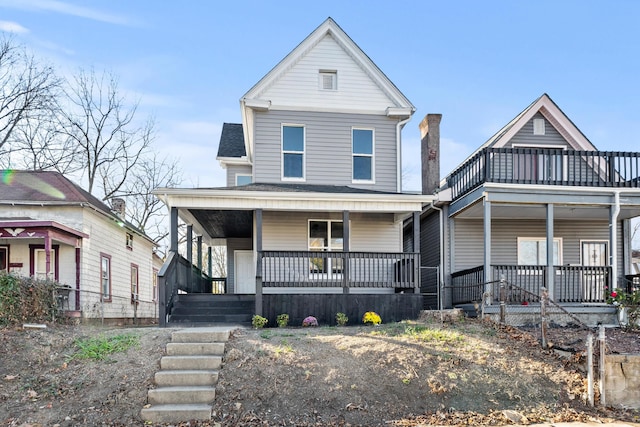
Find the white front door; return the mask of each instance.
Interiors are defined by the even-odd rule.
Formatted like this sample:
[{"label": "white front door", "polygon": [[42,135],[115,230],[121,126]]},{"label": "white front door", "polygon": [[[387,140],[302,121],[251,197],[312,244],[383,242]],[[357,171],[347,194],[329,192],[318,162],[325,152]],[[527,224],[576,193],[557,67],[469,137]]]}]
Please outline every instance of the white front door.
[{"label": "white front door", "polygon": [[[35,249],[34,253],[35,263],[34,274],[36,278],[41,279],[46,279],[46,253],[45,249]],[[52,279],[55,277],[55,249],[50,249],[50,267],[49,278]]]},{"label": "white front door", "polygon": [[253,251],[249,250],[241,250],[239,251],[235,251],[234,256],[235,273],[234,277],[235,291],[236,294],[255,294],[256,289],[255,284],[256,268]]},{"label": "white front door", "polygon": [[[583,267],[599,267],[606,266],[608,262],[608,242],[604,241],[581,241],[581,255]],[[583,273],[583,297],[585,301],[589,302],[602,300],[606,297],[605,292],[605,287],[607,283],[606,276],[602,270],[588,270]]]}]

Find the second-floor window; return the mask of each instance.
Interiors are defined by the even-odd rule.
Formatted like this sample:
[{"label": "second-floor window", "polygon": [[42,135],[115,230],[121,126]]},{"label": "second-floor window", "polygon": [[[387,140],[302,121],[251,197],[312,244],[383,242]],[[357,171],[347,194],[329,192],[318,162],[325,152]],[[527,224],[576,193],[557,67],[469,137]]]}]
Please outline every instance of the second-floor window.
[{"label": "second-floor window", "polygon": [[132,234],[127,232],[126,235],[125,242],[127,250],[128,249],[133,249],[133,236]]},{"label": "second-floor window", "polygon": [[101,254],[101,258],[100,262],[101,268],[100,272],[101,276],[101,285],[102,297],[103,301],[111,301],[111,258],[109,255]]},{"label": "second-floor window", "polygon": [[304,126],[298,125],[282,125],[282,179],[304,180],[305,160],[305,130]]},{"label": "second-floor window", "polygon": [[352,175],[353,181],[373,181],[374,149],[374,131],[371,129],[354,129],[352,131],[352,144],[353,170]]}]

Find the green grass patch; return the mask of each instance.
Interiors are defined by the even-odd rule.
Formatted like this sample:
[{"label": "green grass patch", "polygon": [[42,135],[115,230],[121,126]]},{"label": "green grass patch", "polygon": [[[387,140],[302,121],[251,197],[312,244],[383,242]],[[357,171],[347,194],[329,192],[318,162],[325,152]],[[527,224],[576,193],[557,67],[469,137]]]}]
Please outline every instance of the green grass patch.
[{"label": "green grass patch", "polygon": [[417,325],[405,326],[404,336],[407,336],[417,340],[430,342],[451,343],[461,342],[464,341],[464,336],[455,331],[444,329],[438,329]]},{"label": "green grass patch", "polygon": [[79,339],[74,342],[77,351],[71,356],[69,360],[82,359],[103,360],[112,354],[126,351],[130,348],[139,345],[139,337],[133,334],[121,334],[110,337],[95,337],[83,339]]}]

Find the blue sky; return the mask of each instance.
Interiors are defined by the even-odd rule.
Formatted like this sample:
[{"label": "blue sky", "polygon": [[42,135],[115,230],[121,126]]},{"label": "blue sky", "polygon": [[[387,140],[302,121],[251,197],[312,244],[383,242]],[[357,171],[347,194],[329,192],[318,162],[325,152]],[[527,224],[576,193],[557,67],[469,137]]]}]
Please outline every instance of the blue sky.
[{"label": "blue sky", "polygon": [[419,123],[426,113],[442,113],[442,170],[443,176],[541,94],[546,92],[600,150],[640,151],[637,132],[640,97],[640,2],[629,0],[607,1],[443,1],[407,0],[403,2],[342,0],[308,1],[219,1],[102,0],[98,1],[0,0],[0,29],[26,45],[36,56],[54,64],[62,74],[72,73],[80,67],[110,70],[120,76],[120,90],[140,102],[140,118],[153,113],[157,122],[157,150],[179,159],[185,176],[185,186],[224,186],[224,175],[215,158],[222,122],[240,122],[239,98],[330,15],[415,105],[418,110],[403,132],[405,168],[408,175],[405,190],[419,189]]}]

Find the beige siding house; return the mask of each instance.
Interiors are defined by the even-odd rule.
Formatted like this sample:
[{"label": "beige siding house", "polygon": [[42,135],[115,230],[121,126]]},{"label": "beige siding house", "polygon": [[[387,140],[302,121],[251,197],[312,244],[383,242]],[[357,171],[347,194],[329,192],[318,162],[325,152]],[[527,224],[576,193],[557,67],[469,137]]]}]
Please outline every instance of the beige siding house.
[{"label": "beige siding house", "polygon": [[[368,310],[385,310],[388,320],[416,315],[422,304],[419,289],[419,255],[417,250],[402,251],[402,222],[420,211],[433,197],[401,192],[401,132],[416,108],[330,17],[240,98],[242,124],[224,123],[217,158],[227,173],[227,188],[157,189],[155,194],[170,208],[172,217],[172,255],[161,273],[164,312],[160,322],[194,321],[195,306],[209,305],[209,312],[202,311],[200,321],[249,320],[254,312],[273,318],[286,311],[295,323],[312,314],[326,323],[334,322],[336,311],[346,311],[355,319]],[[220,289],[200,266],[206,265],[204,246],[226,244],[228,266],[223,296],[210,296],[206,304],[203,295]],[[244,317],[225,317],[217,306],[240,300],[249,301]],[[197,241],[195,255],[188,244],[185,254],[178,254],[178,222],[187,224],[187,241]],[[353,295],[360,295],[367,307],[359,305]],[[184,267],[193,271],[181,274]]]},{"label": "beige siding house", "polygon": [[67,314],[87,319],[103,319],[107,322],[131,322],[133,318],[149,322],[157,320],[157,272],[163,263],[154,253],[155,242],[126,222],[121,213],[115,213],[102,202],[57,172],[15,171],[2,171],[4,179],[0,184],[0,270],[22,275],[57,280],[64,288],[61,292],[61,303]]}]

